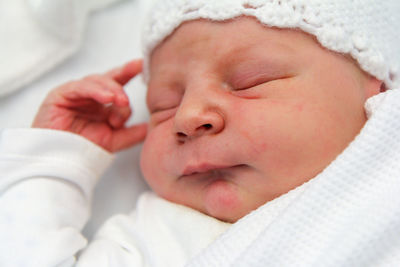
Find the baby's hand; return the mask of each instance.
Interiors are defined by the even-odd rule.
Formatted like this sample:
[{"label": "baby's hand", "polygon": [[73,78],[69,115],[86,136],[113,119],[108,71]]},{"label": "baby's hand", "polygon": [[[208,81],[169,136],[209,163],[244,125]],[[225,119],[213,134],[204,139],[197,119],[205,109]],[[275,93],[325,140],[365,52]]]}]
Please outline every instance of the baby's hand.
[{"label": "baby's hand", "polygon": [[42,104],[31,127],[42,128],[47,128],[68,131],[78,134],[88,139],[107,150],[113,152],[129,147],[140,142],[144,139],[146,132],[146,124],[142,124],[126,127],[124,125],[131,113],[131,109],[129,105],[129,100],[123,89],[123,85],[136,75],[142,71],[142,60],[133,60],[122,67],[110,71],[102,75],[91,75],[77,81],[72,81],[58,87],[49,93],[47,97]]}]

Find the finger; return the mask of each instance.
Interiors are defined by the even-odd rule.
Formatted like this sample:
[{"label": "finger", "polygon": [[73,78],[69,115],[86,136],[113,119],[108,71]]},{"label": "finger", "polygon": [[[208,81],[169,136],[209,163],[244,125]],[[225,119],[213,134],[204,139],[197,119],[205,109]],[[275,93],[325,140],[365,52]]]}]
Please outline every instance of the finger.
[{"label": "finger", "polygon": [[116,68],[106,73],[107,77],[108,76],[121,85],[124,85],[134,77],[142,71],[142,67],[143,63],[141,59],[137,59],[129,62],[122,66],[123,67]]},{"label": "finger", "polygon": [[104,88],[104,90],[110,90],[115,96],[114,103],[119,106],[125,106],[129,105],[129,99],[121,85],[109,77],[105,75],[91,75],[84,78],[84,80],[90,81],[96,83]]},{"label": "finger", "polygon": [[102,86],[92,81],[85,80],[81,80],[68,83],[60,88],[59,90],[55,90],[54,93],[56,96],[56,104],[63,105],[63,104],[69,107],[74,107],[82,105],[82,102],[85,102],[85,100],[93,100],[101,104],[106,104],[113,103],[115,98],[115,93],[102,87]]},{"label": "finger", "polygon": [[75,113],[74,114],[75,116],[85,120],[87,121],[98,122],[102,122],[108,124],[109,118],[111,114],[112,106],[113,105],[103,105],[91,100],[93,102],[86,105],[75,107],[73,109]]},{"label": "finger", "polygon": [[119,107],[112,104],[110,105],[102,105],[96,102],[94,102],[90,105],[75,107],[74,106],[75,116],[87,121],[98,122],[102,122],[108,124],[111,128],[117,129],[123,127],[125,123],[129,118],[132,112],[130,106],[123,107]]},{"label": "finger", "polygon": [[110,106],[110,111],[108,119],[108,123],[115,129],[121,128],[129,118],[131,114],[131,110],[129,106],[125,107]]},{"label": "finger", "polygon": [[116,131],[113,137],[111,149],[112,152],[116,152],[130,147],[139,143],[143,141],[146,135],[147,131],[147,123],[143,123],[141,124],[135,125],[130,127],[124,128]]}]

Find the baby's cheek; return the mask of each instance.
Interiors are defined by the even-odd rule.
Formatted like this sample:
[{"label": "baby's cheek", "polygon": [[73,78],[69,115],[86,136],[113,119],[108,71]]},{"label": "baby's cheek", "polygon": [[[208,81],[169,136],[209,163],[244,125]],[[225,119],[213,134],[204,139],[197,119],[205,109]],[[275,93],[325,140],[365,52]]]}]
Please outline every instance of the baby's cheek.
[{"label": "baby's cheek", "polygon": [[145,179],[149,184],[150,177],[152,177],[155,175],[152,173],[152,169],[151,167],[154,163],[152,160],[152,154],[151,152],[152,148],[149,143],[149,133],[144,143],[143,147],[141,151],[140,162],[140,167]]},{"label": "baby's cheek", "polygon": [[268,118],[266,118],[265,113],[251,112],[258,109],[256,106],[243,106],[237,105],[231,117],[234,118],[230,124],[232,130],[231,132],[234,140],[229,141],[233,144],[240,147],[240,152],[243,156],[243,157],[248,159],[253,160],[259,156],[263,152],[268,150],[268,145],[270,141],[269,135],[269,131],[265,130],[265,125],[267,122]]},{"label": "baby's cheek", "polygon": [[[300,101],[285,101],[266,101],[258,107],[259,112],[248,112],[245,115],[247,123],[239,125],[239,133],[242,138],[248,145],[245,152],[249,158],[254,158],[260,161],[271,170],[284,170],[290,172],[293,165],[300,164],[309,147],[312,146],[312,142],[317,138],[316,128],[318,124],[315,120],[315,110],[306,105]],[[253,111],[257,109],[247,109]]]},{"label": "baby's cheek", "polygon": [[148,134],[143,145],[141,156],[140,164],[142,172],[146,180],[153,189],[159,185],[166,176],[166,160],[165,155],[168,155],[165,150],[168,145],[166,141],[168,139],[163,135],[164,131],[159,131],[159,129],[152,129]]},{"label": "baby's cheek", "polygon": [[257,156],[258,155],[263,152],[268,150],[268,134],[269,133],[260,131],[262,127],[261,122],[255,130],[254,127],[241,127],[238,129],[238,133],[240,141],[241,142],[237,142],[237,144],[242,144],[243,151],[241,152],[245,153],[249,157]]}]

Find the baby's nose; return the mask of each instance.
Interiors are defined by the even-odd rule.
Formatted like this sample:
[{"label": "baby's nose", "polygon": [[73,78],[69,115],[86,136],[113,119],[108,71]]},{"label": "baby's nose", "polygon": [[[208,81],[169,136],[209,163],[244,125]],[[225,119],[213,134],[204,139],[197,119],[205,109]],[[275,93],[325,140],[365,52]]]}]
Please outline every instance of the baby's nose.
[{"label": "baby's nose", "polygon": [[208,106],[207,102],[203,103],[182,103],[175,115],[175,134],[177,139],[179,143],[183,143],[194,138],[197,138],[206,135],[211,135],[220,133],[224,129],[225,125],[224,119],[221,113],[217,108]]}]

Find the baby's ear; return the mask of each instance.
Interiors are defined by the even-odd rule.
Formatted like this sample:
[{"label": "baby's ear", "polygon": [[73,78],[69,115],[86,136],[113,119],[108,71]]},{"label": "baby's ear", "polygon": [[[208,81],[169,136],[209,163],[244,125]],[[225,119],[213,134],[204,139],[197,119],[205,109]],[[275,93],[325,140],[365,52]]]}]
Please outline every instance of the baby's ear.
[{"label": "baby's ear", "polygon": [[369,76],[365,84],[365,89],[366,97],[367,99],[382,92],[386,91],[386,88],[384,83],[376,78],[372,76]]}]

